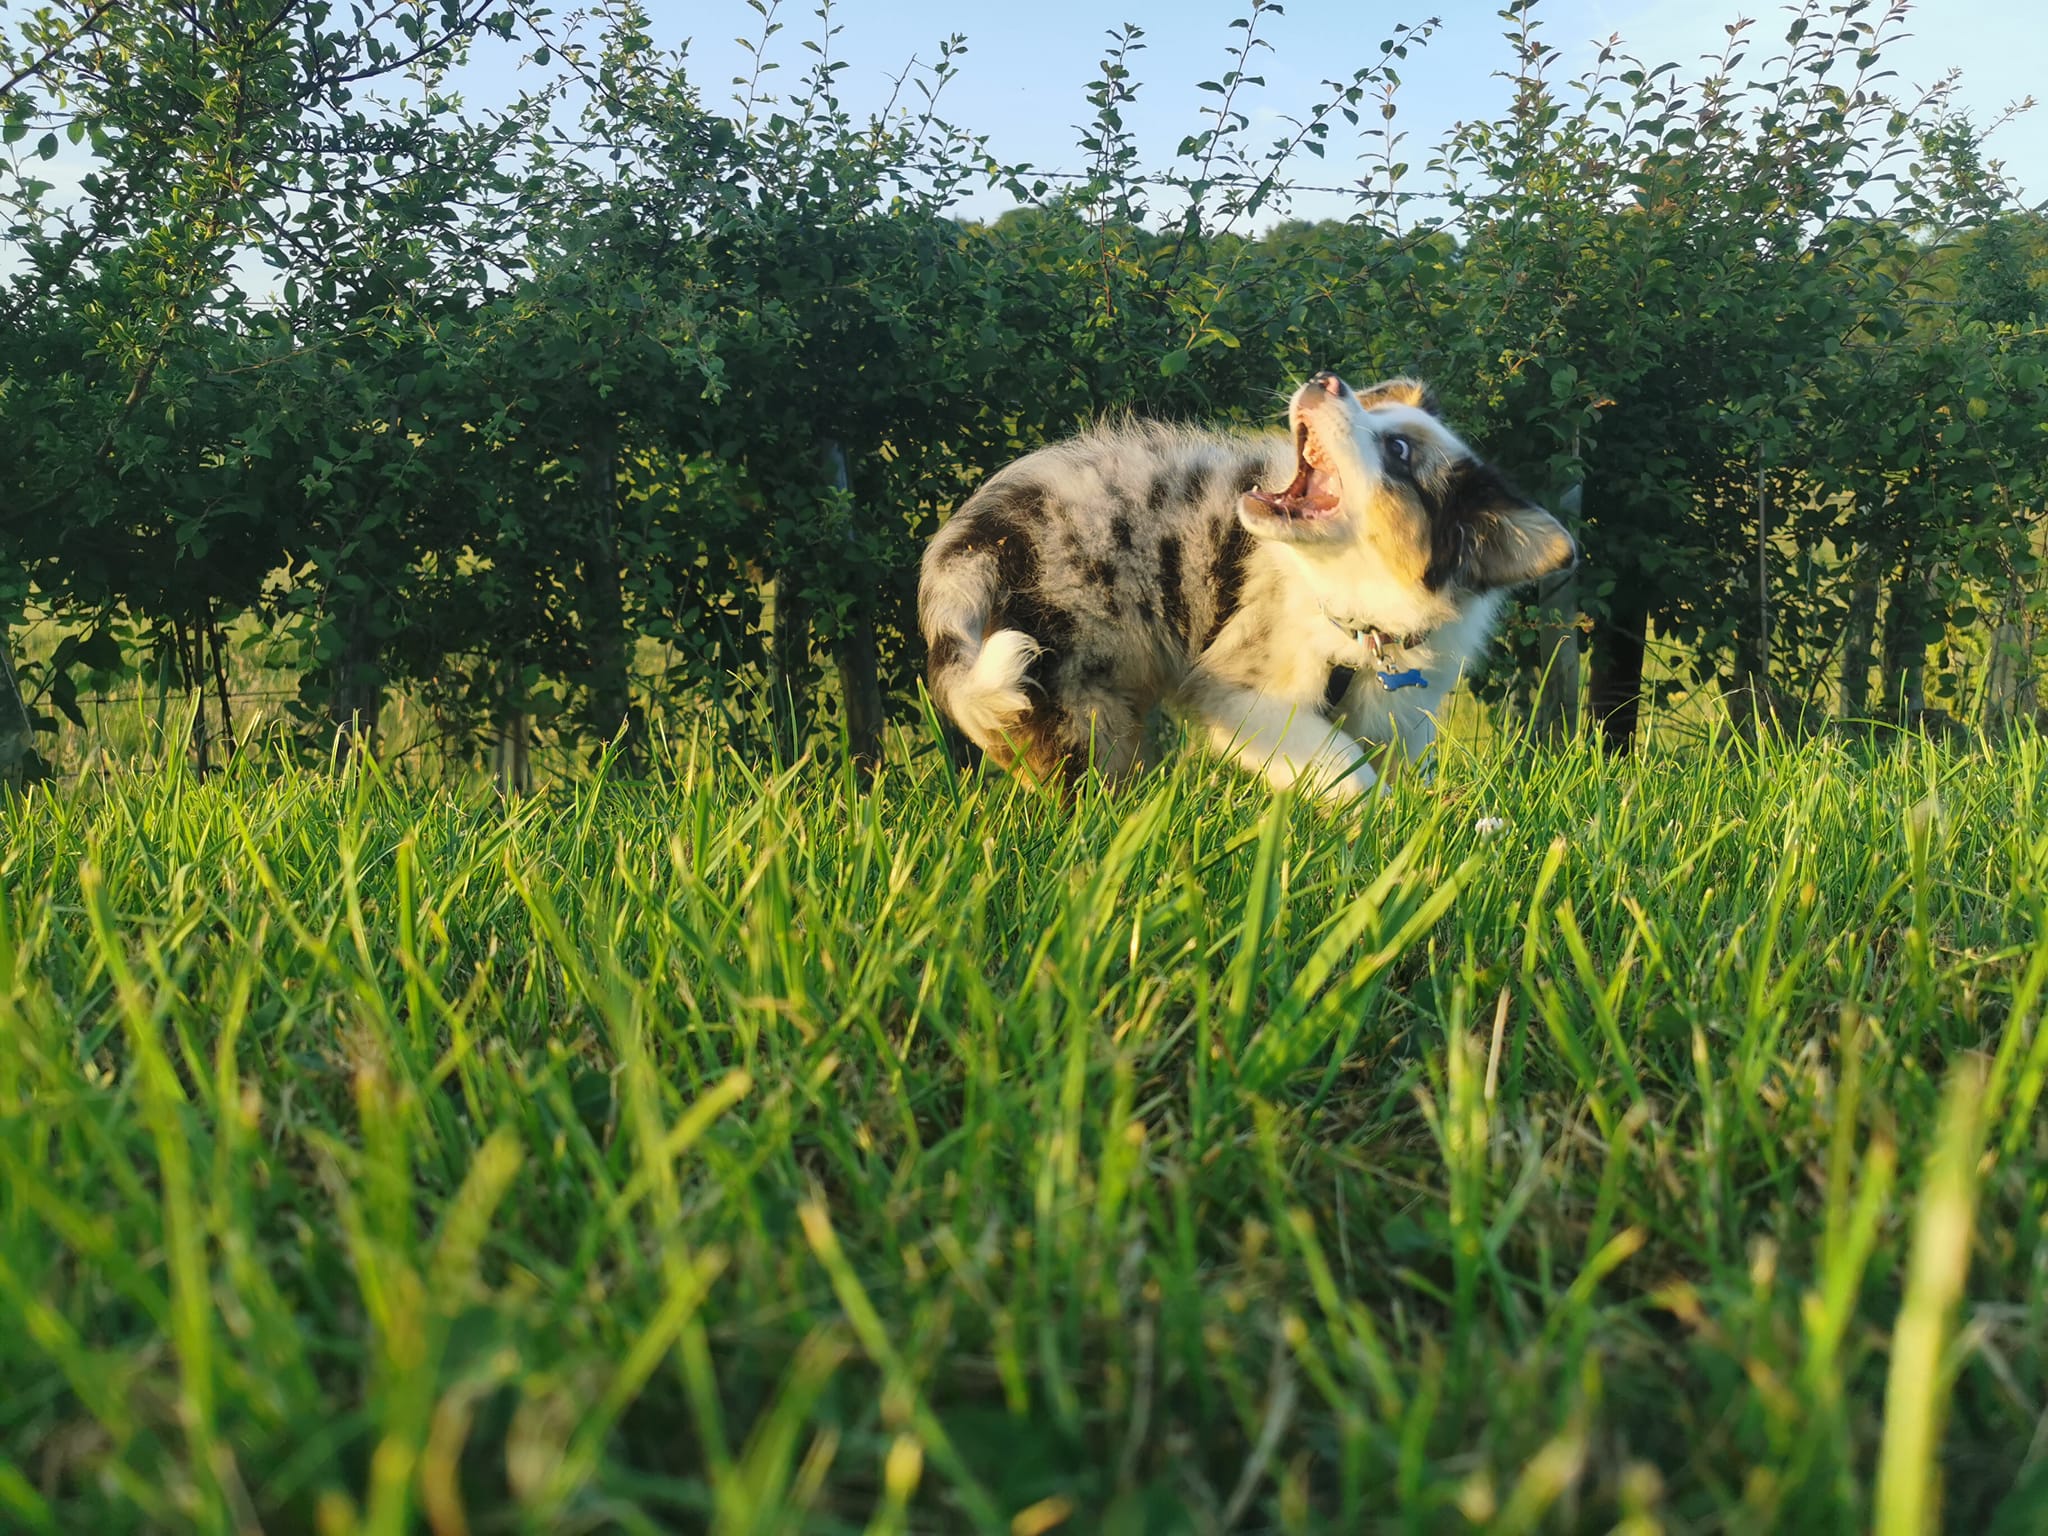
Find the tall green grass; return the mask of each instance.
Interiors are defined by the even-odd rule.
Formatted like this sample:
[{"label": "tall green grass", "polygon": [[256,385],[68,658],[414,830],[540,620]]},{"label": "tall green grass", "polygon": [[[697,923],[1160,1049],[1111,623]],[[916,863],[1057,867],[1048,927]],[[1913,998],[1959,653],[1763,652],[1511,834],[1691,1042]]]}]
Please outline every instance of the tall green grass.
[{"label": "tall green grass", "polygon": [[2038,1531],[2048,1527],[2048,1029],[2048,747],[2030,736],[1985,753],[1713,744],[1611,762],[1487,747],[1350,819],[1332,819],[1198,761],[1065,803],[908,754],[870,787],[826,766],[769,779],[734,759],[682,752],[660,786],[594,780],[518,802],[356,770],[325,777],[251,755],[203,784],[174,764],[95,775],[0,810],[0,1526],[25,1531],[1222,1531]]}]

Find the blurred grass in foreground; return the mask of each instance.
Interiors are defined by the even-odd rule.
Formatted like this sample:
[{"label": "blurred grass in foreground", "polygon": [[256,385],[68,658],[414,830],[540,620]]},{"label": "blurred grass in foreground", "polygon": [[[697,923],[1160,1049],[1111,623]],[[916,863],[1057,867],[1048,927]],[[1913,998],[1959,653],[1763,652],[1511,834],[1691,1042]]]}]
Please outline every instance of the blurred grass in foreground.
[{"label": "blurred grass in foreground", "polygon": [[96,774],[0,810],[0,1527],[33,1531],[1215,1531],[2048,1529],[2048,1030],[2048,749],[2032,736],[1967,756],[1913,743],[1874,759],[1840,745],[1656,747],[1625,763],[1480,746],[1346,825],[1197,760],[1068,805],[910,756],[869,789],[822,765],[771,781],[731,758],[681,753],[666,786],[589,782],[519,803],[357,771],[315,776],[253,753],[202,785],[177,766]]}]

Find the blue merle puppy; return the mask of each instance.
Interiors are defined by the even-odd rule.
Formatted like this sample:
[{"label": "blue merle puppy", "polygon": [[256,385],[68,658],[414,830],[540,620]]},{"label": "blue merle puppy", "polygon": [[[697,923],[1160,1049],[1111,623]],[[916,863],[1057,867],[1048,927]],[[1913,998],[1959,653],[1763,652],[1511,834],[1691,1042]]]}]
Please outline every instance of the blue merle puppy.
[{"label": "blue merle puppy", "polygon": [[1317,374],[1292,397],[1289,435],[1205,432],[1144,423],[1107,428],[1031,453],[990,477],[932,540],[921,563],[920,608],[935,702],[965,734],[1004,766],[1046,782],[1090,765],[1114,777],[1138,763],[1148,712],[1161,704],[1194,723],[1215,749],[1283,787],[1298,783],[1339,800],[1371,791],[1387,768],[1430,747],[1441,701],[1485,643],[1509,588],[1570,566],[1577,554],[1565,527],[1515,490],[1440,419],[1433,395],[1415,380],[1397,379],[1357,393],[1333,374]]}]

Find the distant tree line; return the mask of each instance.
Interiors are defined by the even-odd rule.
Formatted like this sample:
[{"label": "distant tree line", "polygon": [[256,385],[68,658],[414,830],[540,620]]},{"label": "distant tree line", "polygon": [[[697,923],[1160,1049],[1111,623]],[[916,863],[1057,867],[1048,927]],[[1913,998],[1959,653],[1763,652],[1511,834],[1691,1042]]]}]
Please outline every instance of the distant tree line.
[{"label": "distant tree line", "polygon": [[[771,93],[782,7],[756,0],[759,67],[723,107],[652,41],[642,5],[606,0],[573,29],[516,0],[390,0],[345,14],[320,0],[59,1],[0,24],[0,212],[0,774],[32,775],[42,733],[80,723],[80,686],[145,659],[195,708],[195,753],[232,750],[229,632],[253,616],[298,659],[298,717],[310,742],[367,743],[395,690],[427,701],[460,752],[497,752],[515,777],[536,730],[641,757],[652,703],[785,757],[830,736],[873,759],[885,721],[917,710],[916,558],[945,513],[1005,459],[1114,411],[1263,423],[1308,371],[1427,375],[1458,425],[1580,526],[1586,564],[1519,610],[1485,688],[1540,735],[1594,727],[1623,749],[1636,729],[1652,638],[1682,645],[1692,673],[1661,686],[1717,687],[1733,716],[1918,718],[1931,700],[1992,723],[2034,710],[2048,621],[2041,571],[2048,225],[2020,204],[1945,91],[1902,97],[1882,61],[1904,9],[1808,0],[1780,36],[1732,25],[1725,56],[1691,72],[1605,50],[1591,76],[1562,82],[1534,0],[1507,5],[1510,109],[1419,151],[1397,127],[1399,72],[1434,27],[1396,27],[1266,145],[1251,126],[1275,3],[1249,0],[1202,119],[1168,168],[1144,166],[1124,117],[1139,88],[1142,33],[1112,33],[1069,176],[1009,165],[949,115],[965,44],[955,37],[907,71],[887,113],[858,118],[842,105],[829,4],[808,25],[801,81]],[[504,112],[467,112],[453,90],[465,57],[516,48],[534,87]],[[1283,218],[1303,169],[1350,185],[1355,214],[1314,224]],[[994,185],[1020,205],[992,223],[958,217],[964,195]],[[3,642],[32,614],[64,639],[32,656]],[[1575,713],[1584,651],[1592,720]]]}]

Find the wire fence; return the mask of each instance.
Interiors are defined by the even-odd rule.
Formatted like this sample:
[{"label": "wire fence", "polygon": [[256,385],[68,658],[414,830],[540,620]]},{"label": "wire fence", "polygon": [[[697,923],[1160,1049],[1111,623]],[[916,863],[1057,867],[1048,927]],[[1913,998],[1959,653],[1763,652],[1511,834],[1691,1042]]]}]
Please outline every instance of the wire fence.
[{"label": "wire fence", "polygon": [[[165,677],[137,674],[127,686],[103,687],[75,696],[84,727],[66,719],[36,741],[58,781],[70,783],[120,766],[162,761],[172,751],[203,759],[210,769],[242,751],[288,742],[291,755],[335,749],[339,732],[317,708],[291,708],[307,698],[292,671],[253,660],[245,662],[244,686],[230,686],[225,694],[233,741],[223,738],[221,694],[211,683],[204,690],[175,685]],[[586,771],[602,747],[570,725],[526,712],[495,724],[459,710],[449,714],[430,697],[396,688],[384,696],[375,737],[379,763],[410,772],[499,775],[505,757],[517,755],[523,776],[537,782],[574,779]],[[1645,665],[1639,715],[1645,735],[1684,740],[1711,734],[1726,724],[1727,704],[1712,679],[1697,675],[1693,649],[1668,636],[1644,636]],[[635,697],[655,756],[709,722],[734,701],[668,690],[654,674],[636,673]],[[1520,716],[1516,705],[1487,705],[1469,688],[1452,699],[1444,722],[1447,738],[1483,741]],[[1584,729],[1591,723],[1591,654],[1581,637],[1571,715]],[[1807,707],[1824,716],[1828,700],[1808,698]],[[898,720],[914,720],[915,710],[898,709]],[[36,710],[47,717],[53,712],[45,698]]]},{"label": "wire fence", "polygon": [[[314,711],[287,713],[281,706],[304,699],[301,688],[266,685],[228,688],[226,718],[232,724],[232,742],[222,736],[221,692],[211,684],[197,689],[139,676],[133,686],[80,693],[72,700],[86,723],[60,720],[54,733],[39,736],[37,743],[58,783],[73,783],[123,764],[157,761],[173,750],[198,759],[202,740],[207,768],[218,768],[224,760],[288,734],[298,750],[334,750],[342,730]],[[401,689],[384,696],[375,733],[377,759],[386,766],[419,766],[429,771],[498,773],[498,759],[515,735],[523,742],[518,755],[533,781],[574,778],[594,759],[600,745],[532,713],[519,713],[506,725],[480,727],[476,719],[449,719],[430,701]],[[654,677],[639,678],[650,738],[659,743],[691,712],[691,700],[663,696]],[[37,713],[52,715],[46,699],[37,703]]]},{"label": "wire fence", "polygon": [[[84,694],[78,695],[76,701],[80,706],[91,705],[99,707],[133,703],[148,703],[161,699],[177,699],[191,696],[185,690],[178,690],[166,693],[161,689],[139,687],[132,692]],[[253,690],[229,690],[228,697],[233,705],[247,700],[270,700],[299,698],[300,690],[292,688]],[[215,691],[208,690],[209,699],[219,697]]]}]

